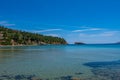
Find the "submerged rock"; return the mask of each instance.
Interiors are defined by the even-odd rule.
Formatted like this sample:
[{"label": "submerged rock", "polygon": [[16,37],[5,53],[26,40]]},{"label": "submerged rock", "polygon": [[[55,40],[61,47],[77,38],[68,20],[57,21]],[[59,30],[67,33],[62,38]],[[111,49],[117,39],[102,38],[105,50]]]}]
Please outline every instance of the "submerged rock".
[{"label": "submerged rock", "polygon": [[120,60],[116,61],[112,61],[108,62],[91,62],[83,64],[83,65],[88,66],[94,68],[102,67],[109,66],[115,66],[120,65]]},{"label": "submerged rock", "polygon": [[91,70],[94,75],[95,76],[92,76],[88,79],[84,79],[87,80],[94,80],[96,77],[96,80],[120,80],[120,60],[116,61],[104,62],[93,62],[85,63],[84,65],[91,67],[93,68]]},{"label": "submerged rock", "polygon": [[72,76],[63,76],[59,79],[64,80],[72,80]]},{"label": "submerged rock", "polygon": [[84,74],[80,72],[76,72],[78,73],[75,73],[75,75],[79,75]]},{"label": "submerged rock", "polygon": [[43,80],[39,78],[34,78],[37,76],[33,75],[22,75],[24,74],[18,75],[11,75],[5,74],[7,75],[0,75],[0,80]]}]

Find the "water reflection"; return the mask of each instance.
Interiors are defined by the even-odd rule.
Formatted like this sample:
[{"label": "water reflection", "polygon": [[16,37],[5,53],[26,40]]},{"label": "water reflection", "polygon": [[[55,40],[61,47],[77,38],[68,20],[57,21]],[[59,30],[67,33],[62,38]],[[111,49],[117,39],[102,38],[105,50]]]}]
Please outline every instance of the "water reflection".
[{"label": "water reflection", "polygon": [[0,47],[0,63],[7,59],[20,55],[28,48],[26,47],[14,47],[11,46],[7,47]]}]

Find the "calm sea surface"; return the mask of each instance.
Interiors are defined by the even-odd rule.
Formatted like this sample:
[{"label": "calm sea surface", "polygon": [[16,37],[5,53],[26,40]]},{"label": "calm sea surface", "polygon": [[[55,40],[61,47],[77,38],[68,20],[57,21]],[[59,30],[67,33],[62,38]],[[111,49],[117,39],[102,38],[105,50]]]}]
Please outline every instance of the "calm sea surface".
[{"label": "calm sea surface", "polygon": [[0,76],[4,74],[5,75],[13,75],[11,76],[18,75],[34,75],[42,79],[49,79],[54,80],[52,79],[58,78],[62,76],[71,76],[77,78],[86,78],[90,77],[94,75],[92,71],[91,72],[92,67],[91,67],[84,65],[83,64],[91,62],[104,62],[115,61],[120,60],[120,45],[49,45],[47,46],[28,46],[10,47],[0,47]]}]

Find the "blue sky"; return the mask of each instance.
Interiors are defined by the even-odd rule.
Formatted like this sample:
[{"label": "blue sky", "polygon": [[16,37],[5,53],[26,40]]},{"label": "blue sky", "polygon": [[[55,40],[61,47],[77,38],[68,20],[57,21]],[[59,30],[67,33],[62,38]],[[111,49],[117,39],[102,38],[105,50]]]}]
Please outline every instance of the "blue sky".
[{"label": "blue sky", "polygon": [[25,31],[33,32],[42,34],[56,36],[65,38],[69,43],[73,43],[77,41],[81,42],[90,43],[111,43],[120,41],[120,0],[0,0],[1,5],[0,6],[0,25],[3,25],[10,28],[17,29]]}]

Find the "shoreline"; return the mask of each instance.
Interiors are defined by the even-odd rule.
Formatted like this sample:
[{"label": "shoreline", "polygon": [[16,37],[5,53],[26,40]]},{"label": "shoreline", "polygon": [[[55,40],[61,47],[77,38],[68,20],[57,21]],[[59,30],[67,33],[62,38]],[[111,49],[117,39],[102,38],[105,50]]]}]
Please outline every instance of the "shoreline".
[{"label": "shoreline", "polygon": [[[15,47],[28,46],[41,46],[54,45],[70,45],[68,44],[43,44],[45,45],[41,44],[39,45],[0,45],[0,47]],[[73,43],[73,45],[74,45],[74,44]]]},{"label": "shoreline", "polygon": [[18,45],[1,45],[0,43],[0,47],[7,46],[32,46],[45,45],[120,45],[119,43],[110,43],[106,44],[108,43],[104,44],[105,43],[101,44],[102,43],[98,44],[99,43],[95,44],[37,44],[25,45],[22,44]]},{"label": "shoreline", "polygon": [[23,46],[37,46],[35,45],[0,45],[0,47],[12,47]]}]

